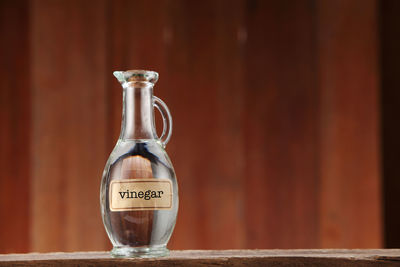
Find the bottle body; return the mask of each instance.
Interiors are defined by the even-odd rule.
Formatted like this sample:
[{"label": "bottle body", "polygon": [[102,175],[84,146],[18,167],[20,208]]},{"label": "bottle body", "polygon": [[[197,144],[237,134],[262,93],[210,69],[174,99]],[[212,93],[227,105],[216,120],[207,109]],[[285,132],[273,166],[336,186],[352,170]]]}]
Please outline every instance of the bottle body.
[{"label": "bottle body", "polygon": [[[113,252],[113,256],[161,256],[167,254],[166,245],[174,229],[178,208],[178,188],[174,170],[170,161],[166,153],[160,144],[154,140],[119,140],[116,146],[110,156],[105,168],[101,185],[101,209],[104,224],[108,235],[114,247]],[[148,179],[170,180],[172,188],[172,203],[171,208],[167,209],[132,210],[120,211],[111,211],[110,206],[110,184],[114,181],[132,179],[142,180],[143,178]],[[134,161],[135,163],[127,166],[126,161]],[[137,191],[134,197],[139,198]]]},{"label": "bottle body", "polygon": [[[120,81],[124,89],[121,134],[106,164],[101,182],[100,195],[101,212],[104,225],[109,238],[113,245],[112,256],[117,257],[148,257],[163,256],[168,254],[167,244],[172,234],[175,224],[179,204],[177,180],[172,164],[164,148],[171,134],[172,121],[167,106],[152,94],[153,86],[158,77],[158,73],[143,71],[129,71],[127,72],[118,72],[116,76]],[[161,138],[157,137],[154,124],[154,106],[159,109],[164,119],[164,129]],[[168,131],[167,138],[162,139]],[[144,81],[148,77],[150,82]],[[136,83],[135,79],[141,79]]]}]

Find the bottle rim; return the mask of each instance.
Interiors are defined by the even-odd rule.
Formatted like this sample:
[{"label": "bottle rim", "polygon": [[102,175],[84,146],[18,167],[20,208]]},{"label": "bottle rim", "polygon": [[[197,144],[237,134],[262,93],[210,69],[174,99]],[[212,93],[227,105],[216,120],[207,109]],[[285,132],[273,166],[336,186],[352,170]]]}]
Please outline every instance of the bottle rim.
[{"label": "bottle rim", "polygon": [[126,71],[114,71],[113,74],[118,80],[121,84],[123,84],[129,82],[148,82],[154,84],[158,81],[159,74],[157,72],[148,70],[128,70]]}]

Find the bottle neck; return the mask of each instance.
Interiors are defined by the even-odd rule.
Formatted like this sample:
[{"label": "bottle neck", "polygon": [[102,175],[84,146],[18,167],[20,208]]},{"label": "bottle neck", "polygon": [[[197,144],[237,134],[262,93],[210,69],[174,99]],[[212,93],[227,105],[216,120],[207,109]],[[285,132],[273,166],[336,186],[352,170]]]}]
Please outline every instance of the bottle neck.
[{"label": "bottle neck", "polygon": [[156,136],[154,129],[153,100],[152,98],[153,94],[153,85],[149,83],[140,83],[128,82],[123,85],[123,112],[121,130],[120,139],[154,139]]}]

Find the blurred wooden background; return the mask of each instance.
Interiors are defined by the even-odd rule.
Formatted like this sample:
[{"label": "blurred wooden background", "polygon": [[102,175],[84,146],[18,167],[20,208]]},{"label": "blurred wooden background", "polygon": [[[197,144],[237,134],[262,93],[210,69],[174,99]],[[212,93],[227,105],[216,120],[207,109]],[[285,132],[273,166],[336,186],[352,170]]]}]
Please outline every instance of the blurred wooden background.
[{"label": "blurred wooden background", "polygon": [[[379,29],[381,15],[386,11],[388,23],[396,14],[389,12],[396,1],[387,1],[383,10],[378,0],[334,0],[269,1],[237,0],[197,1],[167,0],[163,1],[1,0],[0,9],[0,252],[103,250],[111,248],[101,221],[99,206],[99,186],[104,165],[117,139],[120,128],[122,93],[120,86],[112,75],[112,71],[140,68],[158,71],[161,76],[154,93],[167,103],[174,119],[173,137],[167,148],[177,173],[180,189],[180,210],[170,249],[285,248],[366,248],[387,246],[385,227],[395,214],[395,205],[385,206],[387,183],[382,173],[381,107],[381,71],[380,40],[390,40],[390,28],[382,35]],[[394,69],[394,64],[387,55],[383,67]],[[397,194],[389,182],[392,197]]]}]

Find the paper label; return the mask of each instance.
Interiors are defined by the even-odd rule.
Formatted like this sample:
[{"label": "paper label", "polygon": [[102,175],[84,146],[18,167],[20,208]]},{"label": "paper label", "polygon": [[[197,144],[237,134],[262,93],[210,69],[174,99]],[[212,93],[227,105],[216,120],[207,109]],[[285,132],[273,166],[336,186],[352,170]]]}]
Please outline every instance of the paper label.
[{"label": "paper label", "polygon": [[163,210],[172,208],[172,194],[173,196],[171,180],[163,179],[148,178],[146,179],[133,179],[115,180],[111,182],[109,194],[110,204],[110,211],[124,211],[147,210]]}]

